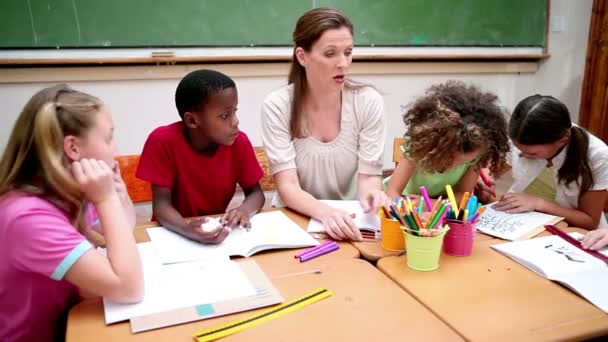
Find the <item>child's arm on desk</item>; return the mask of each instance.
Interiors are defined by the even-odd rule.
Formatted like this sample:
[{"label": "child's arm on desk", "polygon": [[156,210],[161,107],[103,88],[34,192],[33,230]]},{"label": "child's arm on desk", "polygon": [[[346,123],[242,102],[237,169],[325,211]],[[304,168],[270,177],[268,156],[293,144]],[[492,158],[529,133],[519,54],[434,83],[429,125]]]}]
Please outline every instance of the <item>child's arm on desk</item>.
[{"label": "child's arm on desk", "polygon": [[249,228],[250,226],[250,217],[261,209],[265,202],[265,198],[259,182],[254,186],[247,189],[243,189],[245,196],[243,203],[239,206],[228,211],[223,217],[221,221],[224,225],[235,228],[239,226]]},{"label": "child's arm on desk", "polygon": [[545,199],[524,193],[506,193],[493,208],[500,211],[504,211],[508,213],[517,213],[531,211],[537,211],[557,216],[564,217],[566,222],[571,226],[578,227],[589,230],[596,229],[603,214],[603,205],[608,197],[608,192],[603,190],[599,191],[588,191],[580,195],[579,199],[578,208],[570,208],[564,207],[556,202]]},{"label": "child's arm on desk", "polygon": [[598,250],[608,246],[608,229],[599,228],[592,231],[586,234],[582,241],[582,247],[593,250]]},{"label": "child's arm on desk", "polygon": [[231,231],[229,227],[221,225],[216,229],[209,231],[202,229],[202,225],[207,221],[207,218],[195,218],[188,223],[173,206],[171,202],[172,190],[169,188],[152,185],[153,197],[153,211],[154,215],[159,221],[162,226],[192,240],[210,244],[217,244],[222,242]]}]

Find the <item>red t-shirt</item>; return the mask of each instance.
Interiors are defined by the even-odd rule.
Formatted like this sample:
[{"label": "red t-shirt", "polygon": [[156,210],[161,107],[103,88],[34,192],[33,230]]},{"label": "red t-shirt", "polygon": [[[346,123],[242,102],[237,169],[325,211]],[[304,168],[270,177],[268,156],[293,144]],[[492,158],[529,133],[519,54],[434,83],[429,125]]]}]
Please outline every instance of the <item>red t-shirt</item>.
[{"label": "red t-shirt", "polygon": [[176,210],[184,217],[189,217],[224,213],[235,192],[236,183],[245,189],[255,186],[263,176],[263,171],[257,160],[254,150],[248,138],[244,133],[240,132],[232,145],[220,145],[213,156],[208,156],[198,153],[189,145],[184,136],[184,124],[180,121],[166,126],[162,126],[156,129],[149,135],[140,158],[136,176],[155,185],[172,189],[172,203]]}]

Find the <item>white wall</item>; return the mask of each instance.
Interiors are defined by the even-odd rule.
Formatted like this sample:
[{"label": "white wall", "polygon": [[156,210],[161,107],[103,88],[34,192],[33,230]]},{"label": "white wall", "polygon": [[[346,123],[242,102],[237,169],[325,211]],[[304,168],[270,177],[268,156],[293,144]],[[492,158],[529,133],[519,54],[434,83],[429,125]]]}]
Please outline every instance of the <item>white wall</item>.
[{"label": "white wall", "polygon": [[548,39],[549,53],[551,57],[544,61],[536,74],[520,77],[514,85],[514,95],[518,99],[537,93],[547,95],[552,95],[565,103],[574,119],[578,122],[578,115],[585,65],[588,37],[593,0],[551,0],[551,18],[562,15],[565,19],[565,32],[552,32],[550,24]]},{"label": "white wall", "polygon": [[[536,93],[551,94],[565,102],[575,118],[577,118],[585,59],[592,0],[552,0],[551,5],[551,16],[564,16],[566,24],[565,31],[549,34],[549,52],[552,56],[531,69],[528,63],[519,68],[515,63],[493,63],[495,72],[478,67],[479,63],[415,63],[385,64],[383,69],[389,69],[389,73],[375,73],[376,68],[359,68],[353,78],[375,85],[384,95],[388,127],[388,134],[384,161],[386,169],[392,167],[392,138],[403,134],[404,128],[401,119],[401,107],[422,93],[429,85],[452,79],[473,82],[498,95],[503,105],[510,109],[523,97]],[[146,67],[115,67],[106,69],[94,68],[58,68],[41,70],[0,69],[0,103],[2,107],[2,124],[0,128],[0,149],[4,148],[14,121],[24,104],[36,90],[66,79],[80,79],[68,82],[75,88],[98,96],[107,104],[114,115],[117,142],[120,154],[139,154],[149,132],[156,127],[179,119],[174,107],[173,94],[180,77],[193,66],[150,66]],[[274,72],[265,77],[262,73],[256,73],[252,76],[234,76],[239,92],[239,117],[241,121],[241,129],[249,135],[254,145],[261,145],[259,117],[259,108],[266,94],[286,83],[286,65],[280,65],[280,73]],[[134,74],[118,81],[112,77],[96,77],[100,72]],[[402,70],[390,75],[392,67]],[[152,75],[141,77],[138,70]],[[165,75],[155,79],[154,73]],[[168,78],[165,71],[172,70]],[[257,68],[256,64],[245,67]]]}]

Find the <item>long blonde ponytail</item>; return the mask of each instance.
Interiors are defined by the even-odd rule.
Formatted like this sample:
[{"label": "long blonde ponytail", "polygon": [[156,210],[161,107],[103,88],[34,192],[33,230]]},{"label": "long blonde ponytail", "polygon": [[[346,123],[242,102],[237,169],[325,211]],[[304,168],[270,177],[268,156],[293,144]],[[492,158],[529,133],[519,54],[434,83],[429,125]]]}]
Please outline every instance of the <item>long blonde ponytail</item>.
[{"label": "long blonde ponytail", "polygon": [[21,189],[39,194],[58,204],[68,211],[73,223],[81,233],[88,237],[84,222],[84,197],[70,173],[64,154],[64,137],[68,135],[81,136],[94,125],[95,117],[102,105],[100,100],[90,95],[72,89],[65,85],[57,85],[40,91],[28,101],[15,124],[0,163],[0,195],[12,190]]}]

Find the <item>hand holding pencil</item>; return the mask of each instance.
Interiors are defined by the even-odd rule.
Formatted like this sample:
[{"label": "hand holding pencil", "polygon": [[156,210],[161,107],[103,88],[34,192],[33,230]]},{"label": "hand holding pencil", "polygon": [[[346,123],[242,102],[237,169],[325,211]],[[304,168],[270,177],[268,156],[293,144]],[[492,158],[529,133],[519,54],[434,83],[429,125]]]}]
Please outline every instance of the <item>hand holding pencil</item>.
[{"label": "hand holding pencil", "polygon": [[496,186],[495,181],[486,173],[486,169],[482,169],[479,174],[479,178],[475,187],[475,191],[474,192],[478,198],[481,203],[490,203],[496,200],[496,194],[495,190]]}]

